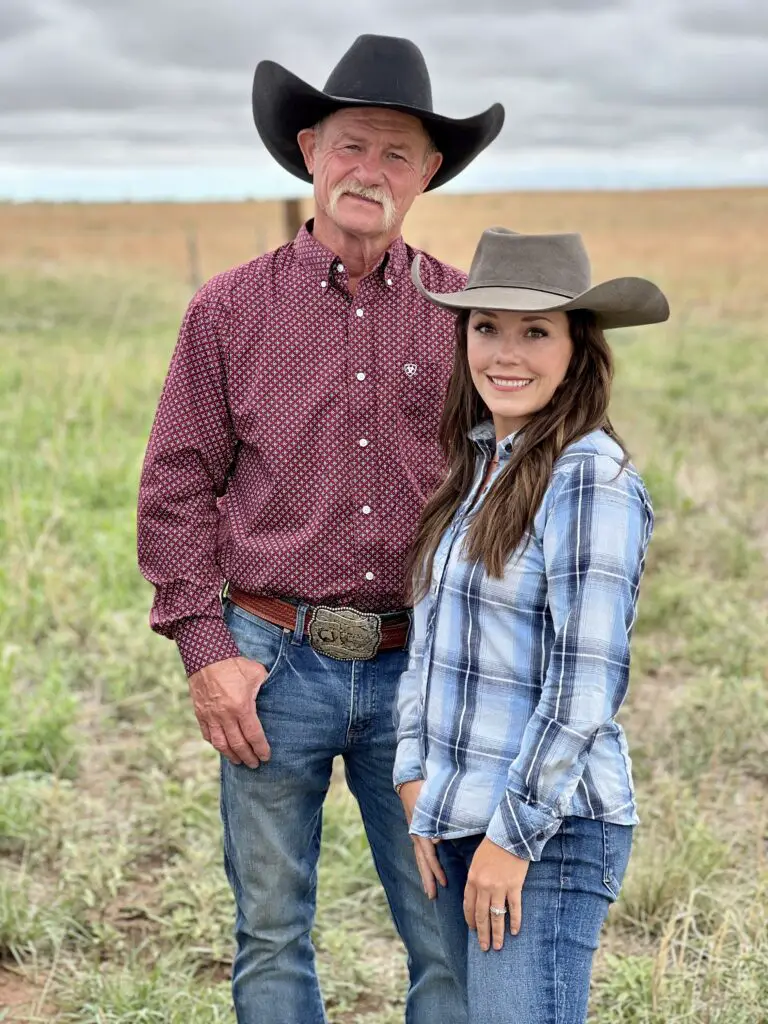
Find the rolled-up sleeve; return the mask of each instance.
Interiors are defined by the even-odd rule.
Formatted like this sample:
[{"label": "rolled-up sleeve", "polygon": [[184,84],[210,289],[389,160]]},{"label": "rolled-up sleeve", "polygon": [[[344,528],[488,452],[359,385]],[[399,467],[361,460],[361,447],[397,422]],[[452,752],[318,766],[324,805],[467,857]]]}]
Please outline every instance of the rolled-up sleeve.
[{"label": "rolled-up sleeve", "polygon": [[548,510],[543,536],[548,607],[554,632],[554,641],[539,701],[525,729],[519,753],[509,770],[506,791],[489,824],[487,838],[524,860],[539,860],[545,843],[560,827],[563,809],[580,782],[596,732],[615,716],[624,699],[629,679],[631,633],[636,616],[638,590],[654,518],[647,495],[632,470],[619,471],[615,460],[597,455],[584,458],[565,471]]}]

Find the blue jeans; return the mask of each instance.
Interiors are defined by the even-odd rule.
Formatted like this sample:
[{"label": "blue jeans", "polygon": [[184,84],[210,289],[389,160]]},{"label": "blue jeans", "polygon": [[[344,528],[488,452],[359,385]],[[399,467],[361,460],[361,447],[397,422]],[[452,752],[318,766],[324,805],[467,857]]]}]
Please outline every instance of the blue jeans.
[{"label": "blue jeans", "polygon": [[[401,804],[391,785],[396,742],[392,712],[397,684],[408,657],[403,651],[383,652],[370,661],[336,661],[315,652],[298,627],[293,633],[262,620],[227,602],[224,615],[242,655],[263,663],[270,672],[257,697],[257,710],[272,750],[271,760],[256,770],[221,759],[221,808],[224,830],[225,866],[236,901],[236,955],[233,970],[233,994],[238,1024],[323,1024],[326,1020],[316,973],[310,932],[313,927],[323,802],[329,787],[334,756],[343,755],[348,784],[359,804],[375,865],[388,899],[394,921],[407,950],[410,981],[404,1020],[417,1024],[467,1024],[462,995],[450,971],[437,934],[435,907],[423,893]],[[306,609],[299,608],[299,624]]]},{"label": "blue jeans", "polygon": [[545,846],[541,861],[531,863],[522,889],[522,922],[518,936],[510,936],[507,917],[503,949],[481,951],[475,932],[470,932],[463,915],[463,895],[472,859],[483,835],[441,842],[436,849],[449,883],[446,889],[439,888],[436,904],[440,930],[454,973],[460,981],[468,1009],[468,1024],[581,1024],[586,1021],[592,961],[609,905],[617,899],[631,851],[633,827],[569,816]]}]

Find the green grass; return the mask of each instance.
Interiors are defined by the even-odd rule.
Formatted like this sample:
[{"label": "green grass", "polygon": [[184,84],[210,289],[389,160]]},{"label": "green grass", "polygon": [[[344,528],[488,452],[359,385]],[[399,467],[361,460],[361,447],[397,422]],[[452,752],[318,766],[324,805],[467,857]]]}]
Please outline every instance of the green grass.
[{"label": "green grass", "polygon": [[45,673],[39,677],[34,688],[20,684],[17,673],[18,659],[14,657],[12,649],[7,648],[0,664],[0,776],[29,771],[52,772],[59,776],[73,777],[76,772],[78,751],[72,727],[77,718],[78,702],[65,681],[65,675],[61,665],[53,661],[47,665]]},{"label": "green grass", "polygon": [[723,836],[719,836],[700,811],[698,804],[685,789],[680,789],[681,782],[676,779],[656,786],[651,804],[647,799],[643,817],[643,828],[639,830],[632,858],[632,869],[626,878],[620,900],[613,914],[612,923],[643,937],[657,939],[680,912],[691,913],[693,905],[699,923],[707,930],[718,926],[716,894],[728,885],[734,874],[733,863],[737,856]]},{"label": "green grass", "polygon": [[734,772],[768,783],[768,707],[765,678],[731,675],[724,677],[716,672],[690,681],[682,704],[670,719],[668,732],[676,770],[685,778],[695,780],[712,772],[728,776]]},{"label": "green grass", "polygon": [[595,993],[594,1006],[596,1024],[728,1024],[760,1024],[767,1019],[768,997],[768,923],[764,882],[763,889],[755,887],[750,894],[754,901],[744,917],[724,906],[721,925],[710,932],[701,932],[694,912],[681,915],[670,922],[654,954],[610,955],[603,965],[603,977]]},{"label": "green grass", "polygon": [[[135,497],[144,448],[185,297],[179,290],[121,278],[0,276],[0,429],[8,442],[0,452],[0,955],[27,972],[44,1021],[86,1024],[209,1024],[232,1019],[227,979],[232,953],[232,904],[221,865],[216,756],[199,736],[176,652],[146,627],[150,593],[135,567]],[[641,598],[630,698],[624,715],[637,774],[642,824],[621,901],[613,908],[597,965],[593,1004],[597,1024],[756,1024],[768,1018],[765,828],[768,817],[768,573],[768,473],[764,428],[768,418],[768,346],[750,325],[688,322],[633,334],[617,347],[619,370],[613,415],[648,483],[657,510],[657,527]],[[332,1024],[391,1024],[402,1019],[406,967],[374,872],[354,801],[337,778],[326,807],[316,938],[319,970]]]},{"label": "green grass", "polygon": [[75,1024],[215,1024],[232,1020],[230,988],[225,984],[202,986],[182,957],[167,957],[150,968],[141,963],[130,963],[117,967],[110,965],[77,977],[62,986],[60,998],[63,1012],[58,1017],[59,1021]]}]

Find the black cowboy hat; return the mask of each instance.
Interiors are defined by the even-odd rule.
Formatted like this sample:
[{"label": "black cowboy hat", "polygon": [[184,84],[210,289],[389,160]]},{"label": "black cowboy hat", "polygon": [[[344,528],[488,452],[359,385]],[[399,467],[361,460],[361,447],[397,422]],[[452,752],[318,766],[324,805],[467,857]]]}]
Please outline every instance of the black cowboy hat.
[{"label": "black cowboy hat", "polygon": [[322,91],[314,88],[275,62],[266,60],[259,63],[255,72],[253,88],[254,121],[265,146],[281,166],[304,181],[312,182],[296,138],[301,130],[312,126],[336,110],[347,107],[382,107],[410,114],[420,119],[436,147],[443,154],[443,162],[427,188],[433,189],[453,178],[496,138],[504,122],[504,109],[498,102],[482,113],[465,119],[453,119],[433,113],[430,77],[422,53],[416,45],[407,39],[376,35],[361,35],[352,45],[333,70]]}]

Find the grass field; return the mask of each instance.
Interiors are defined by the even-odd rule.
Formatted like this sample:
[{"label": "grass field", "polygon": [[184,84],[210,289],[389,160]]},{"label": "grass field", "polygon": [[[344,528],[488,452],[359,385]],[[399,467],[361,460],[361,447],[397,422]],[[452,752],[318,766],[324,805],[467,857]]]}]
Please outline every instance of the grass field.
[{"label": "grass field", "polygon": [[[279,207],[0,209],[0,638],[0,1020],[91,1024],[210,1024],[230,1020],[231,902],[221,867],[215,753],[200,740],[175,649],[146,628],[149,591],[135,568],[135,492],[144,446],[183,306],[189,297],[184,232],[193,217],[205,276],[280,238]],[[599,1024],[760,1024],[768,1021],[768,391],[768,347],[763,334],[768,308],[768,192],[433,198],[414,214],[410,239],[465,267],[480,229],[494,222],[525,229],[581,228],[595,254],[596,276],[632,272],[654,274],[672,295],[673,321],[616,340],[619,369],[613,414],[651,489],[659,520],[641,601],[631,693],[624,718],[633,752],[643,821],[622,898],[612,911],[596,972],[592,1017]],[[402,1019],[404,966],[372,868],[353,800],[338,781],[327,804],[316,937],[324,990],[332,1024],[391,1024]]]}]

